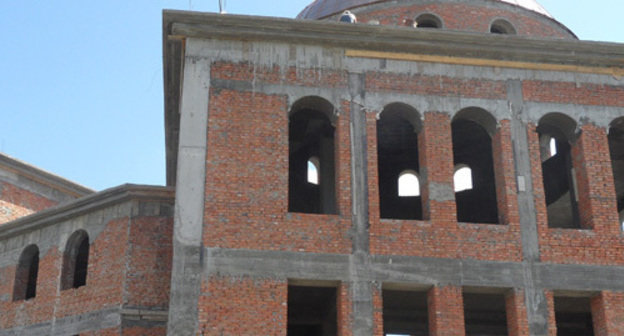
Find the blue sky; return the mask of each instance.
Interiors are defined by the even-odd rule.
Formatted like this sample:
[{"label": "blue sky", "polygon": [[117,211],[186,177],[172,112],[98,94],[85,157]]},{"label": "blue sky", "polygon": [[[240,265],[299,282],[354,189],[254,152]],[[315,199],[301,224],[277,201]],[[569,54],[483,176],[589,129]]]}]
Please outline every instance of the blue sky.
[{"label": "blue sky", "polygon": [[[22,0],[0,0],[0,43],[3,47],[0,58],[0,151],[21,160],[89,187],[99,190],[125,183],[164,184],[165,166],[162,83],[161,14],[162,8],[218,12],[218,0],[129,0],[88,1],[66,0],[44,1]],[[624,0],[575,1],[565,0],[541,0],[541,4],[557,19],[566,25],[582,39],[589,40],[624,42],[624,24],[617,14],[624,12]],[[269,2],[242,0],[225,0],[228,13],[293,17],[312,0],[276,0]]]}]

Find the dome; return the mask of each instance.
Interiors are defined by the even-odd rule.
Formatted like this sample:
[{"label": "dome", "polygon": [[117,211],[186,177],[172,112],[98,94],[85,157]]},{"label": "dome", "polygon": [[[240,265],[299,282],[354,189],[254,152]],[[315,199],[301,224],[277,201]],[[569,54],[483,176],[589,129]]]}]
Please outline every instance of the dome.
[{"label": "dome", "polygon": [[[343,11],[352,8],[387,1],[388,0],[316,0],[306,7],[296,18],[309,19],[320,19]],[[507,3],[524,8],[551,18],[552,17],[540,4],[533,0],[493,0]]]}]

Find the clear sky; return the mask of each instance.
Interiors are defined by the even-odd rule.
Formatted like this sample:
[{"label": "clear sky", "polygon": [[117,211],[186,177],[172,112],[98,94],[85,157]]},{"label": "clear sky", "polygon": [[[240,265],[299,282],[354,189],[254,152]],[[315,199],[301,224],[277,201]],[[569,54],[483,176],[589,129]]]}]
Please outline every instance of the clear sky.
[{"label": "clear sky", "polygon": [[[99,190],[125,183],[165,184],[165,167],[162,71],[161,10],[165,8],[217,12],[219,0],[117,0],[95,1],[62,0],[48,1],[20,0],[0,0],[0,75],[0,151],[11,156],[94,189]],[[624,0],[571,1],[567,0],[541,0],[541,4],[557,19],[566,25],[582,39],[589,40],[624,42],[624,23],[619,16],[624,12]],[[293,17],[312,0],[275,0],[271,1],[243,0],[225,0],[227,13]]]}]

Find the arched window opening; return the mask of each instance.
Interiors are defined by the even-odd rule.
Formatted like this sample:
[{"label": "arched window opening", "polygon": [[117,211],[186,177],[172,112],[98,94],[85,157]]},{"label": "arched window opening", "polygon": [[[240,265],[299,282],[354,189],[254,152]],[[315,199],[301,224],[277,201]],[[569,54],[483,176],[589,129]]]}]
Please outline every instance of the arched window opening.
[{"label": "arched window opening", "polygon": [[311,184],[318,185],[319,183],[319,176],[320,166],[319,159],[316,157],[311,157],[308,161],[307,168],[308,166],[307,177],[307,182]]},{"label": "arched window opening", "polygon": [[608,133],[608,138],[613,176],[614,180],[617,205],[617,209],[620,216],[620,221],[622,224],[622,229],[624,232],[624,117],[617,119],[612,123]]},{"label": "arched window opening", "polygon": [[88,234],[84,230],[79,230],[72,234],[68,240],[63,257],[63,265],[61,279],[61,289],[64,290],[72,288],[77,288],[86,285],[87,274],[88,270],[89,248],[90,247]]},{"label": "arched window opening", "polygon": [[393,219],[423,219],[422,212],[422,201],[420,195],[420,182],[418,176],[419,166],[418,133],[421,128],[420,116],[417,111],[408,105],[400,103],[393,103],[385,107],[377,122],[377,152],[380,218]]},{"label": "arched window opening", "polygon": [[36,291],[39,263],[39,248],[35,245],[30,245],[24,249],[20,256],[16,272],[13,299],[14,301],[27,300],[36,297]]},{"label": "arched window opening", "polygon": [[493,22],[490,27],[490,33],[497,34],[504,34],[515,35],[516,31],[514,27],[511,23],[507,21],[502,19],[498,19]]},{"label": "arched window opening", "polygon": [[420,196],[420,184],[419,179],[416,173],[412,171],[405,171],[400,174],[397,182],[398,184],[398,197],[413,197]]},{"label": "arched window opening", "polygon": [[334,137],[335,129],[333,125],[334,109],[331,103],[319,97],[309,97],[298,100],[292,107],[289,120],[289,212],[336,214],[335,195],[335,178]]},{"label": "arched window opening", "polygon": [[454,191],[459,192],[473,189],[472,172],[471,168],[465,165],[461,165],[455,170],[454,177]]},{"label": "arched window opening", "polygon": [[499,224],[498,209],[492,149],[492,136],[496,131],[496,119],[485,110],[478,108],[467,108],[458,112],[451,123],[453,150],[453,158],[456,169],[454,176],[455,197],[457,212],[457,218],[459,222]]},{"label": "arched window opening", "polygon": [[542,173],[549,227],[558,228],[580,228],[580,224],[578,211],[577,192],[575,188],[575,180],[571,154],[571,141],[573,140],[576,123],[570,118],[560,113],[549,113],[540,120],[537,130],[539,135],[542,164]]},{"label": "arched window opening", "polygon": [[427,13],[418,16],[415,21],[415,26],[418,28],[442,28],[442,22],[440,18],[433,14]]}]

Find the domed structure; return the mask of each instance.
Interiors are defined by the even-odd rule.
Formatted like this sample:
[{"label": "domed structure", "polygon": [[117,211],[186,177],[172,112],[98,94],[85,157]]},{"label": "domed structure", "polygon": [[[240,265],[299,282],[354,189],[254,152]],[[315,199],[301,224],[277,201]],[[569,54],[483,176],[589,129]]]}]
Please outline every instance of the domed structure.
[{"label": "domed structure", "polygon": [[411,25],[413,21],[417,27],[436,28],[474,32],[484,32],[504,34],[513,34],[545,38],[577,38],[567,27],[557,21],[536,0],[472,0],[468,1],[446,0],[442,1],[418,0],[316,0],[305,8],[297,17],[301,19],[333,19],[345,10],[351,10],[358,18],[358,22],[388,25]]}]

